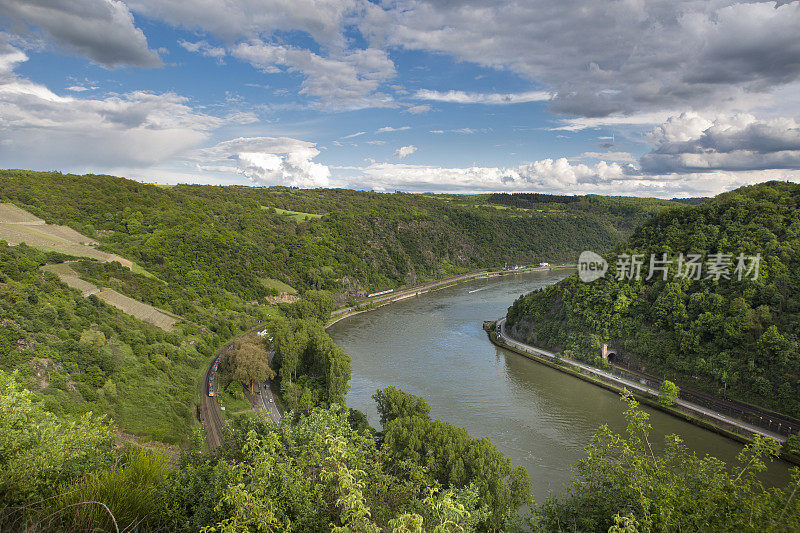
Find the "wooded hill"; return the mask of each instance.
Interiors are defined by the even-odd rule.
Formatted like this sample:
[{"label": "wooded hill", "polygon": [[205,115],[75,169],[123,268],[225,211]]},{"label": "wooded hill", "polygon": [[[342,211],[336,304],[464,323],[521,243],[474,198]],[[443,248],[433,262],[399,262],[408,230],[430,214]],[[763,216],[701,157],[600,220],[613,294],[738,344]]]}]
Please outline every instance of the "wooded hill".
[{"label": "wooded hill", "polygon": [[481,268],[525,263],[571,261],[585,248],[606,250],[628,234],[633,223],[650,215],[671,202],[649,199],[582,197],[576,203],[527,202],[524,208],[512,208],[492,202],[490,195],[468,196],[454,195],[384,194],[348,190],[197,186],[159,187],[114,177],[92,175],[80,176],[12,170],[0,172],[0,201],[11,201],[50,222],[62,223],[100,240],[104,248],[133,260],[167,282],[185,284],[200,292],[213,284],[246,299],[257,299],[273,291],[264,279],[277,279],[299,290],[326,289],[351,296]]},{"label": "wooded hill", "polygon": [[[169,334],[131,318],[92,297],[85,299],[39,267],[72,258],[23,246],[0,246],[0,369],[20,371],[23,383],[43,397],[49,410],[67,416],[90,412],[110,414],[126,431],[172,443],[184,442],[193,424],[197,382],[217,346],[234,336],[278,316],[315,317],[315,289],[330,290],[341,302],[374,290],[505,263],[573,259],[583,247],[608,248],[622,237],[617,219],[627,216],[612,198],[567,211],[540,203],[537,209],[510,209],[490,203],[489,196],[382,194],[344,190],[195,186],[160,187],[109,176],[81,176],[23,171],[0,171],[0,202],[12,202],[48,222],[67,225],[100,242],[103,249],[134,261],[140,268],[132,271],[119,264],[86,260],[70,263],[70,269],[97,287],[108,288],[184,318]],[[289,379],[282,384],[292,407],[315,396],[317,387]],[[282,311],[263,299],[271,294],[297,289],[304,298]],[[657,210],[664,201],[624,199],[629,204],[638,205],[637,216]]]},{"label": "wooded hill", "polygon": [[[800,184],[770,182],[726,192],[705,203],[669,208],[638,228],[631,237],[606,255],[610,271],[600,280],[583,284],[575,274],[556,285],[517,299],[508,311],[508,322],[518,337],[540,346],[561,350],[584,360],[596,362],[603,341],[623,351],[627,357],[650,372],[714,394],[726,395],[796,417],[800,416],[800,359],[797,333],[800,329]],[[730,255],[729,279],[709,277],[705,267],[700,279],[675,278],[675,262],[665,282],[661,271],[647,282],[650,254],[662,255],[701,254],[706,262],[710,253]],[[642,280],[616,279],[618,254],[643,254]],[[750,273],[740,281],[735,270],[739,254],[762,256],[757,280]]]},{"label": "wooded hill", "polygon": [[[56,252],[0,243],[0,530],[251,531],[515,531],[608,531],[611,525],[644,531],[784,531],[800,517],[800,471],[785,489],[765,489],[754,476],[778,451],[777,443],[759,441],[742,453],[740,466],[729,470],[714,458],[697,459],[674,438],[664,454],[654,455],[647,439],[647,415],[630,404],[628,435],[615,435],[601,427],[566,496],[534,507],[525,470],[515,466],[485,438],[473,438],[466,430],[436,419],[425,400],[391,387],[375,393],[382,428],[369,428],[364,414],[344,406],[350,375],[350,357],[334,344],[322,327],[336,304],[330,289],[344,300],[361,292],[486,266],[574,258],[582,248],[607,249],[621,238],[638,217],[646,218],[669,203],[655,200],[585,197],[567,202],[537,198],[518,208],[479,196],[382,194],[337,190],[188,186],[162,188],[106,176],[84,176],[8,171],[0,173],[0,201],[12,201],[49,222],[61,222],[98,240],[106,250],[136,261],[140,268],[132,271],[119,264],[82,260],[68,265],[84,279],[180,315],[184,319],[168,332],[131,317],[94,296],[84,297],[41,266],[72,259]],[[286,411],[279,426],[250,414],[239,381],[254,376],[245,366],[257,366],[264,379],[267,345],[257,334],[235,345],[220,367],[215,398],[228,407],[221,447],[208,454],[194,414],[200,378],[218,348],[239,334],[268,322],[276,353],[272,362]],[[181,445],[181,460],[138,446],[120,446],[120,434],[105,413],[124,431]],[[296,288],[301,299],[272,307],[261,297]],[[518,513],[530,508],[530,521]]]}]

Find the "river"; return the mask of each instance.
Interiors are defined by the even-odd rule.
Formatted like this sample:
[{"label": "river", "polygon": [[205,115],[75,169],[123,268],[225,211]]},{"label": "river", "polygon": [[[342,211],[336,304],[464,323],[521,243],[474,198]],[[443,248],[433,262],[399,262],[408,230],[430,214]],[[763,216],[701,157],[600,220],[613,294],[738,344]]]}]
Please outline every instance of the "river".
[{"label": "river", "polygon": [[[486,436],[517,465],[523,465],[528,472],[534,497],[539,502],[544,500],[549,490],[558,495],[571,480],[571,466],[586,455],[584,449],[600,425],[607,424],[615,431],[624,432],[623,404],[617,395],[493,345],[482,329],[482,321],[500,318],[518,295],[557,282],[569,273],[562,269],[546,272],[520,274],[472,281],[398,302],[342,320],[328,330],[332,337],[352,358],[351,388],[347,398],[348,405],[366,413],[372,426],[379,427],[379,421],[372,395],[377,389],[393,385],[425,398],[430,405],[432,417],[465,427],[474,436]],[[701,455],[708,453],[731,462],[742,448],[740,444],[657,411],[646,409],[651,415],[652,441],[658,446],[667,434],[679,434],[689,447]],[[765,474],[765,481],[784,484],[788,477],[786,464],[780,461]]]}]

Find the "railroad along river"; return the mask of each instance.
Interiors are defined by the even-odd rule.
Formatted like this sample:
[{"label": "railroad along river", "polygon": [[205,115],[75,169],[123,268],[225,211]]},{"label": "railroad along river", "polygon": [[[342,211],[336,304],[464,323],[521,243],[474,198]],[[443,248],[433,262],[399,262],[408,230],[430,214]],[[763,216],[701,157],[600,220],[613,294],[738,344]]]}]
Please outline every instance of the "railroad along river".
[{"label": "railroad along river", "polygon": [[[515,298],[534,289],[558,282],[570,272],[565,269],[476,280],[404,300],[342,320],[328,330],[332,337],[352,358],[351,389],[347,397],[348,405],[366,413],[373,427],[381,427],[372,396],[377,389],[393,385],[425,398],[430,405],[432,417],[466,428],[475,437],[487,436],[515,464],[527,468],[535,500],[542,502],[551,488],[554,494],[561,494],[571,478],[571,467],[586,454],[584,449],[599,426],[606,423],[616,432],[624,432],[623,404],[618,395],[492,345],[482,329],[482,322],[502,317]],[[742,448],[740,444],[657,411],[647,409],[653,429],[651,439],[659,449],[665,435],[676,433],[699,455],[712,454],[731,463]],[[782,484],[788,480],[787,463],[773,464],[765,475],[765,481]]]}]

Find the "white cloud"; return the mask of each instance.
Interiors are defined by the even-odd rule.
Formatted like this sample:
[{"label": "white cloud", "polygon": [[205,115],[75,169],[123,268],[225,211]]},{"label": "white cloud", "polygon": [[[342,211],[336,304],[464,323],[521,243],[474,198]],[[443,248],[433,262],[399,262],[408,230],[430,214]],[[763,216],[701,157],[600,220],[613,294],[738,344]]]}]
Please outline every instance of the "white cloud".
[{"label": "white cloud", "polygon": [[[420,165],[377,163],[358,169],[365,176],[368,183],[377,190],[390,190],[474,192],[513,190],[537,190],[561,192],[584,188],[592,191],[599,186],[628,180],[627,169],[616,163],[610,164],[601,162],[591,167],[583,164],[573,165],[565,158],[558,159],[546,159],[513,167],[485,167],[447,168]],[[349,180],[356,183],[360,178],[354,177]]]},{"label": "white cloud", "polygon": [[375,145],[382,145],[386,144],[386,141],[380,140],[373,140],[369,141],[366,141],[366,144]]},{"label": "white cloud", "polygon": [[384,133],[402,131],[409,130],[410,126],[395,127],[389,126],[384,126],[375,131],[377,132],[375,133]]},{"label": "white cloud", "polygon": [[194,160],[199,170],[236,172],[244,176],[254,183],[260,185],[280,185],[304,187],[325,187],[329,185],[330,171],[327,166],[312,161],[320,152],[313,143],[286,137],[254,137],[252,138],[240,138],[222,142],[212,147],[195,151]]},{"label": "white cloud", "polygon": [[[157,52],[149,49],[143,32],[134,25],[133,16],[124,2],[116,0],[50,0],[46,1],[28,0],[0,0],[0,12],[11,20],[22,21],[45,32],[57,43],[106,67],[126,66],[153,67],[161,66],[162,62]],[[13,31],[24,31],[19,23],[10,25]]]},{"label": "white cloud", "polygon": [[211,130],[231,121],[240,122],[243,117],[219,118],[193,109],[187,99],[174,93],[157,94],[139,91],[99,98],[82,98],[58,95],[45,86],[16,75],[10,70],[14,65],[27,59],[26,55],[13,47],[0,45],[0,157],[6,165],[24,168],[110,168],[120,166],[147,166],[166,161],[207,139]]},{"label": "white cloud", "polygon": [[406,157],[412,154],[418,150],[417,146],[411,145],[406,145],[408,146],[403,146],[397,149],[394,154],[396,158],[400,158],[401,159]]},{"label": "white cloud", "polygon": [[411,114],[423,114],[431,111],[432,107],[428,104],[422,104],[420,105],[416,105],[408,107],[404,112]]},{"label": "white cloud", "polygon": [[284,67],[292,71],[300,72],[305,76],[300,93],[319,99],[322,105],[337,108],[355,109],[369,107],[384,107],[393,105],[391,97],[378,91],[379,85],[395,75],[394,65],[385,51],[372,48],[341,53],[335,57],[324,57],[307,50],[291,46],[277,45],[259,41],[253,41],[248,43],[240,43],[231,49],[232,55],[268,72],[274,72],[275,67]]},{"label": "white cloud", "polygon": [[68,87],[65,89],[74,92],[85,92],[95,90],[98,88],[95,86],[91,86],[89,87],[81,85],[75,85]]},{"label": "white cloud", "polygon": [[487,94],[452,90],[444,92],[429,90],[418,90],[414,96],[417,99],[449,103],[466,104],[477,104],[500,105],[545,101],[550,100],[551,94],[544,91],[532,91],[521,93],[510,93],[506,94],[494,93]]},{"label": "white cloud", "polygon": [[359,132],[358,132],[342,137],[342,139],[348,139],[358,137],[363,135],[367,133],[365,131],[361,131]]},{"label": "white cloud", "polygon": [[677,117],[673,117],[651,132],[649,140],[655,144],[655,149],[641,158],[643,171],[664,173],[681,172],[734,171],[749,171],[767,169],[800,169],[800,124],[796,119],[778,118],[760,121],[750,114],[722,115],[709,119],[693,113],[685,113]]},{"label": "white cloud", "polygon": [[223,63],[223,59],[228,54],[224,47],[217,47],[210,45],[207,41],[203,40],[194,43],[184,40],[179,40],[178,43],[181,47],[192,53],[199,53],[206,57],[214,58],[219,63]]},{"label": "white cloud", "polygon": [[357,174],[333,179],[334,185],[388,191],[471,193],[494,192],[538,192],[558,194],[602,194],[644,196],[653,196],[665,198],[712,195],[744,185],[775,179],[789,179],[800,182],[800,171],[706,172],[702,173],[646,175],[639,174],[629,166],[612,163],[600,162],[594,165],[572,164],[565,158],[546,159],[512,167],[478,167],[454,168],[396,163],[374,163],[364,167],[344,168]]},{"label": "white cloud", "polygon": [[621,126],[632,126],[636,127],[645,126],[649,126],[659,124],[669,119],[669,117],[679,113],[675,111],[645,111],[641,112],[624,115],[620,113],[602,117],[579,117],[559,120],[560,126],[550,128],[555,131],[578,131],[586,129]]}]

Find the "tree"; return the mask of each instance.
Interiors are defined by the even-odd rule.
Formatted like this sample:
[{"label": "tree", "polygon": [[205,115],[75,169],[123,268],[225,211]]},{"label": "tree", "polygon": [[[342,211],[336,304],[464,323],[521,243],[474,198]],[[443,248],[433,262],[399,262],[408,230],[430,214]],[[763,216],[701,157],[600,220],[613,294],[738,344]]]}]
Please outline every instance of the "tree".
[{"label": "tree", "polygon": [[254,381],[264,381],[274,378],[275,374],[269,364],[269,355],[261,340],[252,336],[246,336],[234,341],[232,349],[226,355],[224,359],[224,368],[230,379],[248,383],[252,394]]},{"label": "tree", "polygon": [[391,421],[397,418],[414,416],[426,419],[430,419],[430,407],[424,399],[418,396],[406,392],[401,389],[390,386],[382,390],[377,390],[372,397],[376,402],[381,424],[384,428]]},{"label": "tree", "polygon": [[800,517],[800,502],[796,497],[800,484],[800,469],[792,467],[790,484],[781,488],[765,488],[757,476],[779,453],[780,444],[776,441],[758,436],[737,456],[737,464],[729,466],[712,456],[698,457],[686,447],[677,435],[666,435],[664,451],[660,454],[655,453],[649,438],[651,427],[648,414],[641,410],[629,392],[625,393],[627,428],[624,435],[615,434],[605,424],[596,433],[587,449],[587,457],[578,463],[574,480],[564,496],[547,500],[535,513],[534,528],[539,531],[635,531],[702,531],[740,531],[744,532],[783,531],[795,529]]},{"label": "tree", "polygon": [[499,452],[488,438],[472,438],[466,429],[444,422],[416,416],[407,416],[390,420],[385,427],[385,446],[390,450],[393,457],[397,462],[409,461],[422,467],[427,467],[429,475],[445,489],[461,489],[472,486],[476,489],[480,502],[487,507],[488,515],[480,522],[483,530],[503,530],[512,529],[517,518],[517,510],[530,502],[530,482],[524,467],[513,467],[510,460]]},{"label": "tree", "polygon": [[289,315],[296,318],[307,319],[314,318],[324,323],[330,319],[331,313],[337,306],[336,302],[331,293],[325,290],[308,290],[303,295],[301,299],[289,305],[287,309]]},{"label": "tree", "polygon": [[0,371],[0,499],[5,505],[18,504],[54,495],[61,484],[72,482],[92,471],[111,464],[113,454],[114,434],[111,427],[102,420],[88,414],[73,421],[61,420],[34,401],[34,394],[21,386],[14,379],[18,376]]},{"label": "tree", "polygon": [[673,405],[675,401],[679,396],[679,387],[674,383],[668,380],[664,380],[660,388],[658,400],[661,405],[668,407]]}]

